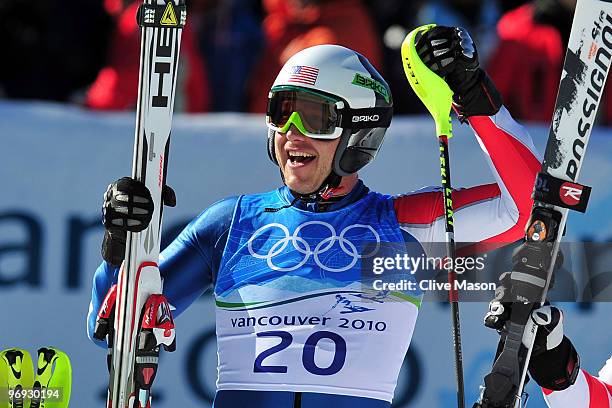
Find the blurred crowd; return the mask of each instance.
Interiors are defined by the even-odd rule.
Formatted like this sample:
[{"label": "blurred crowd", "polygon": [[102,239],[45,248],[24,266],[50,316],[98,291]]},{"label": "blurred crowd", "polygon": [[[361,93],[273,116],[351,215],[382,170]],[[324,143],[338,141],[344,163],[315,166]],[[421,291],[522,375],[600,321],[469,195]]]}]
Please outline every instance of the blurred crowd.
[{"label": "blurred crowd", "polygon": [[[405,35],[414,27],[428,23],[466,27],[477,43],[481,62],[502,93],[505,104],[517,118],[528,121],[549,121],[552,114],[576,0],[218,0],[187,0],[188,22],[183,34],[177,104],[176,110],[190,112],[213,112],[224,111],[265,112],[268,91],[279,69],[293,53],[310,46],[325,43],[341,44],[362,53],[381,71],[393,90],[396,114],[423,113],[424,109],[411,90],[405,78],[401,62],[400,47]],[[83,105],[96,110],[132,110],[136,105],[140,44],[140,33],[134,16],[141,1],[121,0],[52,0],[40,1],[13,0],[0,2],[0,33],[6,53],[0,66],[0,98],[52,100]],[[607,91],[600,116],[602,123],[612,124],[612,101]]]}]

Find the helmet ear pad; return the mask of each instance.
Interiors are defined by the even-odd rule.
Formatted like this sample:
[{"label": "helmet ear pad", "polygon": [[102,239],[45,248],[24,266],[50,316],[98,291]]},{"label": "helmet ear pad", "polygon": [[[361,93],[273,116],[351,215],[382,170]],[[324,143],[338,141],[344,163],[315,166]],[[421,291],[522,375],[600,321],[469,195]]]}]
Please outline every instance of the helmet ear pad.
[{"label": "helmet ear pad", "polygon": [[383,141],[386,132],[386,128],[370,128],[358,130],[355,134],[349,129],[345,129],[340,136],[340,142],[334,155],[332,171],[341,176],[347,176],[357,172],[369,163],[373,161]]},{"label": "helmet ear pad", "polygon": [[275,154],[275,148],[274,143],[275,133],[272,129],[268,129],[267,144],[267,151],[269,159],[275,164],[278,165],[278,161]]},{"label": "helmet ear pad", "polygon": [[348,172],[342,169],[341,163],[347,152],[346,148],[347,148],[352,133],[351,129],[344,129],[340,137],[340,141],[336,149],[333,160],[332,165],[332,172],[342,177],[352,174],[351,172]]}]

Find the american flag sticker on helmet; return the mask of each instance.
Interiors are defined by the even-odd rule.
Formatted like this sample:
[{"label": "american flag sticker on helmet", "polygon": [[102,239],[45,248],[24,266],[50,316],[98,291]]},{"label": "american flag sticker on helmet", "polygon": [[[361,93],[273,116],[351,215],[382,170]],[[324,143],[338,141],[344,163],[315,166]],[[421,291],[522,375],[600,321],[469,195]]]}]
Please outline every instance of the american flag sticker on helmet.
[{"label": "american flag sticker on helmet", "polygon": [[314,67],[299,65],[290,67],[290,75],[286,82],[300,83],[310,85],[314,85],[318,77],[319,69]]}]

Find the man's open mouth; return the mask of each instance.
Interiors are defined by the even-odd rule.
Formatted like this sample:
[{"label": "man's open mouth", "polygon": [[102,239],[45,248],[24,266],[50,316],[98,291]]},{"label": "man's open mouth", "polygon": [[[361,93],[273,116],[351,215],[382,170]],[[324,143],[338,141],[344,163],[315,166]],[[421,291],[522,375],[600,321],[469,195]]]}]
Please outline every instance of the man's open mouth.
[{"label": "man's open mouth", "polygon": [[292,151],[293,152],[288,152],[288,156],[291,163],[294,164],[306,164],[310,162],[316,158],[316,156],[308,153]]}]

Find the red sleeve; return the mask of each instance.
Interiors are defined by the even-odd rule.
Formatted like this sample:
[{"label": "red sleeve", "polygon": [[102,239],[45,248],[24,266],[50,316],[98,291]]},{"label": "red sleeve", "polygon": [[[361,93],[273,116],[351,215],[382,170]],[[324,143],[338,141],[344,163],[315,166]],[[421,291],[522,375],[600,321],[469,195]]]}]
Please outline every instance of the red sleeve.
[{"label": "red sleeve", "polygon": [[[531,139],[525,129],[513,120],[507,110],[503,107],[496,115],[489,117],[483,116],[473,117],[469,120],[497,182],[453,191],[455,238],[457,242],[502,243],[514,242],[523,236],[525,224],[528,220],[533,202],[531,198],[535,177],[541,166]],[[422,242],[438,242],[444,240],[444,213],[441,189],[431,188],[396,197],[395,208],[400,226]]]},{"label": "red sleeve", "polygon": [[562,391],[552,391],[544,388],[542,389],[546,403],[551,408],[612,408],[612,386],[591,375],[586,370],[581,370],[574,384]]}]

